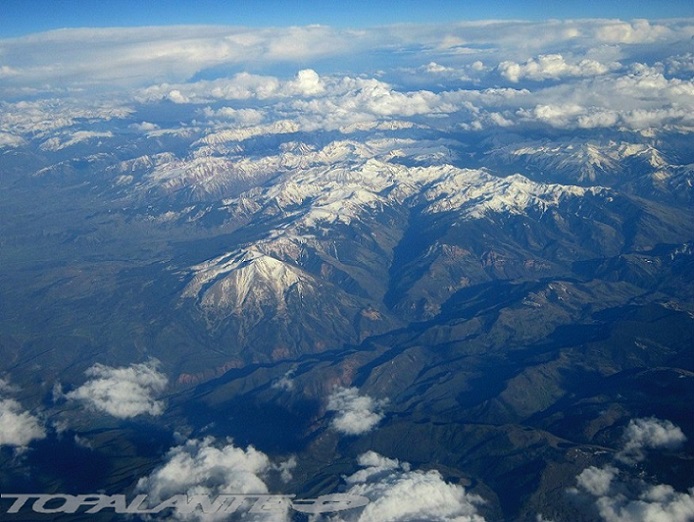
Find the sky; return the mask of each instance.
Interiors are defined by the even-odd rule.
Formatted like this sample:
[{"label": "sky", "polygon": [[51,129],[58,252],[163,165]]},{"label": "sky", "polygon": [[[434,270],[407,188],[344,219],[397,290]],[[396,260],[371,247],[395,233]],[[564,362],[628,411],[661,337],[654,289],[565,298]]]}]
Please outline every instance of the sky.
[{"label": "sky", "polygon": [[259,0],[253,1],[185,0],[0,0],[0,39],[57,29],[87,27],[123,27],[161,25],[236,25],[256,27],[321,24],[337,27],[364,27],[402,23],[440,23],[460,20],[507,19],[541,20],[553,18],[564,19],[593,18],[618,18],[626,20],[637,18],[658,19],[694,16],[694,3],[690,0],[569,0],[565,1],[539,0],[489,0],[485,1],[453,0],[349,0]]}]

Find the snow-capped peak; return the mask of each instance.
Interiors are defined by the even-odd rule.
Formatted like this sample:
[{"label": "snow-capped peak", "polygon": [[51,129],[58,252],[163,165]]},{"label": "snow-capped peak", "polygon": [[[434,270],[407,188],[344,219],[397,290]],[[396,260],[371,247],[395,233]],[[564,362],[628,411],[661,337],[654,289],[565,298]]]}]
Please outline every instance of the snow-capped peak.
[{"label": "snow-capped peak", "polygon": [[650,167],[655,169],[664,167],[668,164],[659,151],[649,144],[610,141],[602,142],[572,140],[568,142],[552,142],[548,141],[519,143],[498,147],[487,153],[489,157],[506,163],[522,159],[545,173],[560,172],[570,173],[579,182],[589,181],[593,182],[599,179],[601,173],[619,174],[625,167],[624,161],[630,159],[645,160]]},{"label": "snow-capped peak", "polygon": [[302,294],[303,284],[310,278],[301,269],[261,252],[258,248],[251,246],[192,267],[193,277],[184,290],[182,297],[198,299],[200,307],[205,311],[215,310],[215,314],[222,310],[232,314],[239,314],[244,307],[251,305],[256,306],[261,303],[272,303],[279,310],[283,310],[286,294],[292,288]]}]

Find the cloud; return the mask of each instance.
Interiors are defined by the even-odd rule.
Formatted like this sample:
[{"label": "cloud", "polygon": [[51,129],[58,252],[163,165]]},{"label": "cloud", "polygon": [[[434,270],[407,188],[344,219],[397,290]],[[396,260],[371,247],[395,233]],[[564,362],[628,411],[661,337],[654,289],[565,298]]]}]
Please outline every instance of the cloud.
[{"label": "cloud", "polygon": [[[229,78],[172,84],[153,85],[139,91],[136,97],[139,101],[151,102],[161,100],[168,100],[178,104],[189,103],[205,103],[217,100],[257,100],[278,99],[298,97],[314,97],[323,94],[326,89],[323,79],[314,71],[310,69],[303,69],[298,71],[293,79],[283,81],[273,76],[251,74],[246,72],[239,73]],[[228,117],[237,113],[229,113],[232,108],[224,108],[217,111],[219,116],[224,116],[226,111]],[[242,109],[238,111],[248,111],[259,112],[255,109]]]},{"label": "cloud", "polygon": [[274,389],[280,389],[286,391],[293,391],[295,384],[293,379],[295,371],[294,368],[289,370],[279,379],[273,382],[271,386]]},{"label": "cloud", "polygon": [[325,86],[319,75],[314,70],[306,69],[298,72],[295,79],[287,83],[287,88],[290,94],[292,93],[304,96],[314,96],[323,93],[325,90]]},{"label": "cloud", "polygon": [[441,65],[437,63],[432,61],[433,62],[428,63],[425,67],[426,72],[433,74],[449,73],[454,71],[455,69]]},{"label": "cloud", "polygon": [[[665,484],[650,485],[630,469],[621,469],[612,464],[601,467],[591,466],[582,471],[577,478],[577,488],[569,490],[570,493],[592,499],[601,519],[606,522],[685,522],[694,520],[694,487],[685,492],[678,492],[672,486]],[[615,464],[633,465],[646,459],[644,449],[673,449],[679,447],[686,438],[680,429],[669,421],[652,418],[631,420],[623,435],[623,447],[615,456]]]},{"label": "cloud", "polygon": [[173,89],[166,95],[165,99],[177,104],[183,104],[188,103],[192,100],[177,89]]},{"label": "cloud", "polygon": [[426,471],[412,470],[410,464],[385,457],[372,451],[359,455],[358,462],[362,469],[345,478],[347,494],[365,496],[372,501],[359,513],[344,512],[342,522],[380,522],[404,520],[431,521],[482,522],[484,518],[478,513],[478,507],[485,502],[481,497],[467,492],[462,486],[446,482],[437,470]]},{"label": "cloud", "polygon": [[0,446],[6,445],[21,449],[29,445],[32,441],[42,439],[46,437],[46,432],[40,420],[29,412],[24,410],[20,403],[7,395],[18,391],[15,387],[10,386],[5,380],[0,379]]},{"label": "cloud", "polygon": [[258,28],[190,26],[172,27],[65,29],[0,41],[0,55],[6,60],[1,78],[10,85],[46,85],[48,89],[69,86],[141,86],[154,81],[183,81],[205,70],[219,66],[239,64],[256,65],[290,61],[298,62],[330,56],[344,56],[379,44],[374,42],[374,34],[316,26],[262,29]]},{"label": "cloud", "polygon": [[63,98],[65,99],[46,99],[9,103],[0,101],[0,131],[12,134],[16,136],[23,135],[25,139],[43,139],[56,132],[63,132],[63,129],[73,126],[82,121],[97,121],[101,123],[124,118],[130,115],[133,111],[119,102],[111,101]]},{"label": "cloud", "polygon": [[[268,494],[269,490],[266,482],[271,473],[279,473],[283,480],[291,479],[291,471],[296,465],[296,460],[291,458],[285,462],[276,465],[271,462],[267,455],[250,446],[245,449],[236,446],[229,440],[222,442],[215,440],[212,436],[201,439],[192,439],[179,446],[170,449],[166,456],[166,461],[148,476],[140,479],[136,487],[136,492],[147,494],[150,504],[156,504],[180,494],[189,496],[202,495],[213,500],[220,494]],[[207,521],[226,520],[230,517],[228,513],[204,513],[199,510],[188,513],[175,512],[171,520],[203,520]],[[272,513],[283,521],[287,510],[282,513]]]},{"label": "cloud", "polygon": [[231,107],[222,107],[216,110],[206,106],[202,113],[209,119],[230,120],[243,126],[250,125],[256,125],[262,122],[265,116],[262,110],[248,108],[240,109],[235,109]]},{"label": "cloud", "polygon": [[660,40],[664,40],[672,36],[672,30],[665,25],[661,24],[652,24],[646,20],[637,20],[630,22],[624,22],[620,21],[610,22],[605,22],[595,30],[595,37],[600,41],[608,43],[619,43],[632,44],[651,43]]},{"label": "cloud", "polygon": [[384,416],[379,410],[385,405],[385,401],[378,401],[366,395],[360,395],[357,387],[349,388],[336,388],[328,399],[327,410],[337,412],[331,422],[331,426],[340,433],[347,435],[361,435],[374,429]]},{"label": "cloud", "polygon": [[413,91],[400,91],[386,82],[374,78],[347,77],[332,77],[322,78],[325,89],[320,95],[301,99],[293,99],[288,106],[294,111],[303,128],[307,130],[323,129],[330,130],[343,129],[357,124],[423,116],[427,117],[448,115],[469,108],[468,96],[464,92],[454,91],[445,91],[438,93],[424,89]]},{"label": "cloud", "polygon": [[77,144],[88,140],[104,138],[111,138],[115,135],[110,131],[101,132],[91,131],[75,131],[67,135],[66,139],[62,140],[58,137],[54,137],[47,140],[40,145],[41,150],[52,151],[57,151]]},{"label": "cloud", "polygon": [[583,471],[577,479],[579,487],[577,494],[586,493],[593,498],[600,517],[604,522],[689,522],[694,519],[694,488],[690,488],[687,492],[677,492],[671,486],[663,484],[655,485],[648,485],[641,481],[625,476],[613,467],[602,468],[590,467]]},{"label": "cloud", "polygon": [[634,63],[628,74],[617,77],[611,85],[619,96],[632,103],[636,101],[641,102],[640,106],[635,108],[649,108],[662,107],[663,100],[671,104],[691,106],[694,101],[694,81],[690,78],[686,80],[675,78],[666,78],[660,68],[641,63]]},{"label": "cloud", "polygon": [[[264,121],[254,133],[278,133],[272,129],[281,115],[282,129],[291,128],[290,132],[324,130],[346,130],[355,126],[389,121],[426,118],[428,125],[439,126],[433,117],[444,118],[440,125],[459,126],[469,130],[481,130],[491,127],[521,127],[529,125],[563,129],[590,129],[609,128],[634,131],[673,130],[685,132],[694,128],[694,81],[675,78],[666,78],[659,69],[643,64],[634,64],[623,74],[606,74],[575,79],[532,91],[527,89],[426,90],[402,91],[377,78],[321,76],[311,70],[301,70],[294,79],[286,80],[267,76],[237,75],[229,79],[195,83],[152,87],[143,92],[144,99],[156,100],[166,98],[172,90],[191,103],[208,103],[216,99],[273,100],[272,104],[264,103],[262,108],[234,108],[206,109],[202,112],[218,127],[243,127],[241,134],[248,134],[250,127]],[[240,130],[232,128],[232,136]]]},{"label": "cloud", "polygon": [[[605,45],[619,46],[621,54],[629,52],[629,44],[648,43],[661,46],[685,41],[694,34],[691,21],[673,20],[652,23],[645,21],[594,20],[556,21],[539,22],[485,21],[379,27],[354,30],[322,26],[259,28],[206,26],[67,29],[0,40],[0,89],[55,91],[61,89],[100,87],[143,87],[152,83],[181,82],[216,71],[245,69],[258,71],[290,62],[303,68],[334,63],[336,70],[344,71],[358,63],[366,70],[374,70],[387,64],[392,67],[420,67],[422,57],[433,63],[445,60],[455,69],[464,69],[475,62],[498,63],[506,60],[526,67],[532,56],[549,55],[547,50],[570,49],[578,56]],[[581,71],[597,66],[593,58],[587,56],[584,65],[566,64],[561,67],[578,67]],[[309,78],[299,80],[302,91],[320,89],[319,85],[305,83]]]},{"label": "cloud", "polygon": [[673,130],[681,132],[690,132],[694,130],[694,79],[666,78],[659,69],[640,63],[632,64],[627,74],[609,75],[581,80],[577,83],[559,85],[520,94],[515,101],[520,107],[515,111],[517,124],[538,123],[561,129],[592,128],[605,127],[639,132]]},{"label": "cloud", "polygon": [[587,468],[578,476],[577,481],[579,486],[595,496],[602,496],[607,494],[610,490],[612,486],[612,482],[619,471],[614,466],[608,466],[601,468],[592,466]]},{"label": "cloud", "polygon": [[[41,85],[46,99],[35,93],[29,101],[0,104],[0,147],[35,141],[53,151],[89,139],[75,132],[105,132],[100,120],[129,117],[145,105],[164,101],[205,106],[190,109],[197,119],[186,124],[204,132],[231,131],[237,140],[268,133],[331,131],[349,132],[354,129],[397,121],[443,130],[483,131],[500,127],[511,129],[610,129],[655,135],[667,131],[686,132],[694,131],[694,80],[686,73],[693,60],[681,45],[694,35],[694,24],[683,19],[652,23],[640,21],[595,20],[532,22],[472,22],[438,25],[397,26],[353,31],[326,27],[280,28],[272,30],[231,27],[203,27],[66,30],[0,41],[0,56],[13,73],[0,78],[0,92],[17,94]],[[499,76],[513,83],[523,82],[532,89],[498,88]],[[297,73],[278,77],[269,72],[293,70]],[[649,47],[632,46],[625,41],[646,41]],[[73,129],[86,121],[96,126],[91,129]],[[170,129],[148,131],[150,137]],[[114,88],[111,98],[100,94]],[[609,43],[595,42],[596,34]]]},{"label": "cloud", "polygon": [[617,455],[617,459],[626,463],[633,463],[645,460],[645,449],[675,449],[681,446],[687,439],[680,428],[669,421],[652,418],[631,420],[624,433],[624,447]]},{"label": "cloud", "polygon": [[283,461],[273,467],[280,473],[280,477],[283,482],[289,482],[293,477],[293,471],[297,466],[297,461],[295,456],[291,456],[285,461]]},{"label": "cloud", "polygon": [[15,148],[23,145],[26,143],[24,139],[19,136],[6,132],[0,132],[0,148],[9,147]]},{"label": "cloud", "polygon": [[242,141],[253,137],[283,134],[289,134],[298,132],[301,128],[299,124],[292,120],[278,120],[271,123],[259,125],[253,125],[246,127],[242,126],[213,132],[201,139],[199,143],[204,143],[209,145],[220,144],[232,141]]},{"label": "cloud", "polygon": [[520,109],[517,114],[524,120],[529,121],[536,121],[548,124],[553,127],[566,128],[572,126],[577,117],[584,115],[585,108],[576,104],[544,104],[537,105],[531,109]]},{"label": "cloud", "polygon": [[685,75],[694,73],[694,53],[689,52],[679,55],[671,56],[666,59],[667,68],[671,74],[681,74]]},{"label": "cloud", "polygon": [[152,85],[137,91],[135,98],[142,102],[151,102],[165,99],[177,103],[205,103],[217,100],[247,100],[251,99],[264,100],[272,98],[277,98],[290,95],[289,91],[285,89],[284,94],[281,90],[282,85],[287,85],[291,82],[282,82],[274,76],[260,75],[244,72],[233,75],[229,78],[222,78],[214,80],[200,80],[195,82],[177,83],[173,84],[167,83]]},{"label": "cloud", "polygon": [[594,76],[604,74],[614,68],[619,67],[619,64],[605,65],[595,60],[585,59],[573,64],[567,63],[561,54],[540,55],[537,59],[530,58],[523,65],[512,61],[504,61],[499,64],[498,69],[501,75],[510,81],[516,83],[523,79],[528,79],[536,81],[551,79],[557,80],[563,77],[577,77]]},{"label": "cloud", "polygon": [[65,395],[67,399],[79,401],[91,408],[122,419],[134,417],[141,414],[160,415],[164,409],[164,404],[155,398],[166,388],[167,378],[156,370],[156,366],[148,362],[127,367],[115,368],[96,363],[84,373],[91,378],[81,386]]},{"label": "cloud", "polygon": [[26,447],[31,441],[42,439],[46,436],[45,430],[37,418],[30,413],[24,410],[19,402],[10,398],[0,399],[0,446],[5,445],[20,447]]},{"label": "cloud", "polygon": [[3,65],[1,66],[0,67],[0,79],[15,76],[21,73],[18,70],[8,66],[4,65]]},{"label": "cloud", "polygon": [[147,133],[148,132],[159,130],[160,127],[157,124],[145,121],[141,121],[143,122],[130,124],[128,127],[139,132]]}]

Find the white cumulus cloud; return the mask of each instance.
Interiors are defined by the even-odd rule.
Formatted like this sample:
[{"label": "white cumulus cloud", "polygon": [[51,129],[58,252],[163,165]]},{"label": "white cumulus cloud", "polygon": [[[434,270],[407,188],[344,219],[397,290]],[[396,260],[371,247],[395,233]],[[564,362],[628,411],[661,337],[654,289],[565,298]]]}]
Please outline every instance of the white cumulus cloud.
[{"label": "white cumulus cloud", "polygon": [[630,463],[641,461],[645,459],[645,449],[673,449],[682,445],[687,440],[681,429],[668,420],[662,420],[654,418],[648,418],[646,419],[635,419],[631,420],[625,431],[624,436],[625,443],[622,450],[617,454],[617,458],[623,462]]},{"label": "white cumulus cloud", "polygon": [[583,471],[578,478],[579,491],[589,495],[593,498],[601,520],[608,522],[691,522],[694,518],[694,488],[690,488],[687,492],[679,492],[667,484],[651,485],[621,475],[614,467],[609,466],[604,468],[591,467]]},{"label": "white cumulus cloud", "polygon": [[211,119],[223,120],[221,121],[229,120],[241,125],[255,125],[262,122],[264,118],[264,114],[261,110],[248,108],[240,109],[235,109],[231,107],[222,107],[216,110],[206,106],[202,113],[208,118]]},{"label": "white cumulus cloud", "polygon": [[[323,27],[263,29],[213,27],[98,29],[57,31],[0,41],[3,66],[17,73],[0,77],[0,92],[12,93],[13,99],[39,85],[47,99],[32,94],[31,101],[0,104],[0,147],[41,139],[45,149],[57,150],[92,138],[107,139],[106,135],[83,134],[56,130],[93,120],[128,117],[142,103],[169,102],[210,106],[201,110],[214,130],[259,125],[259,133],[279,119],[304,132],[342,130],[404,120],[436,128],[483,130],[496,127],[623,130],[652,134],[669,131],[690,132],[694,127],[694,82],[686,72],[691,69],[691,54],[682,50],[682,43],[694,37],[694,24],[684,19],[651,23],[643,21],[593,20],[585,21],[513,22],[472,22],[438,25],[395,26],[354,31]],[[533,89],[501,89],[494,87],[500,75],[513,83],[524,81]],[[117,96],[90,98],[90,87],[105,89],[118,85]],[[287,61],[296,73],[285,77],[272,76],[278,61]],[[226,78],[222,70],[243,70]],[[426,49],[423,53],[403,52],[413,48]],[[69,93],[79,91],[79,100]],[[55,56],[62,56],[58,67]]]},{"label": "white cumulus cloud", "polygon": [[46,432],[40,420],[28,411],[26,411],[18,401],[13,398],[6,396],[17,390],[12,387],[4,380],[0,378],[0,446],[4,445],[19,448],[24,448],[33,441],[45,438]]},{"label": "white cumulus cloud", "polygon": [[531,109],[522,109],[518,111],[518,115],[523,119],[529,121],[537,121],[548,124],[553,127],[564,128],[572,126],[576,118],[584,115],[586,111],[584,107],[576,104],[561,104],[544,104],[538,105]]},{"label": "white cumulus cloud", "polygon": [[551,79],[559,79],[563,77],[576,77],[593,76],[604,74],[619,64],[609,66],[592,59],[583,59],[575,63],[568,63],[561,54],[548,54],[529,59],[523,64],[510,61],[502,61],[497,68],[502,76],[515,83],[525,78],[536,81]]},{"label": "white cumulus cloud", "polygon": [[67,135],[66,139],[61,140],[59,137],[54,137],[49,139],[42,143],[40,148],[43,150],[52,151],[57,151],[77,144],[89,140],[104,138],[113,138],[113,133],[109,131],[104,132],[88,131],[75,131]]},{"label": "white cumulus cloud", "polygon": [[158,130],[160,125],[146,121],[142,121],[142,122],[129,125],[129,128],[141,132],[145,133]]},{"label": "white cumulus cloud", "polygon": [[481,497],[467,492],[462,486],[446,482],[437,470],[426,471],[412,470],[410,464],[385,457],[370,450],[359,457],[358,462],[362,469],[345,478],[347,486],[346,494],[364,496],[371,500],[361,512],[343,512],[341,522],[378,522],[414,520],[425,521],[483,522],[484,518],[478,512],[478,507],[485,502]]},{"label": "white cumulus cloud", "polygon": [[160,415],[164,409],[164,404],[156,398],[165,390],[167,383],[167,377],[159,372],[152,363],[142,363],[127,367],[115,368],[99,364],[94,365],[85,372],[90,379],[81,386],[65,395],[67,399],[79,401],[94,409],[122,419],[134,417],[141,414]]},{"label": "white cumulus cloud", "polygon": [[596,29],[595,34],[596,38],[600,41],[610,43],[622,43],[629,44],[650,43],[660,40],[664,40],[671,36],[673,31],[665,25],[657,23],[653,24],[646,20],[636,20],[631,22],[615,21],[611,22],[607,21]]},{"label": "white cumulus cloud", "polygon": [[[17,136],[22,135],[26,138],[42,138],[57,131],[61,132],[61,137],[70,134],[62,129],[73,126],[81,120],[86,121],[98,121],[102,123],[117,119],[126,118],[133,110],[113,100],[91,100],[66,98],[59,100],[55,99],[25,100],[12,103],[0,101],[0,132],[5,132]],[[76,134],[68,139],[84,138],[85,135]],[[66,141],[60,138],[59,142]]]},{"label": "white cumulus cloud", "polygon": [[308,69],[298,71],[295,79],[287,83],[287,88],[290,93],[294,93],[305,96],[314,96],[322,93],[325,91],[325,87],[324,83],[318,74],[314,70]]},{"label": "white cumulus cloud", "polygon": [[177,89],[173,89],[166,95],[166,99],[174,103],[178,104],[182,104],[189,103],[191,100],[187,96]]},{"label": "white cumulus cloud", "polygon": [[[279,473],[283,480],[289,479],[297,460],[291,459],[279,464],[273,464],[266,454],[250,446],[245,449],[236,446],[229,440],[222,442],[210,437],[202,439],[193,439],[171,449],[166,456],[166,461],[148,476],[140,479],[136,488],[137,492],[147,494],[150,503],[155,504],[171,498],[176,495],[184,494],[191,498],[196,495],[201,495],[212,500],[223,494],[235,495],[246,494],[270,494],[266,481],[270,473]],[[224,511],[203,513],[201,508],[187,513],[174,511],[171,520],[209,521],[228,520],[230,515]],[[274,520],[284,520],[287,515],[288,503],[283,511],[271,513],[270,518]],[[240,508],[237,514],[255,520],[254,515]]]},{"label": "white cumulus cloud", "polygon": [[8,132],[0,132],[0,148],[9,147],[13,147],[13,148],[21,146],[25,144],[25,140],[20,137]]},{"label": "white cumulus cloud", "polygon": [[[694,518],[694,486],[685,492],[676,490],[668,484],[649,484],[630,469],[620,469],[615,465],[606,465],[602,467],[591,466],[582,471],[577,478],[577,488],[569,491],[575,494],[586,496],[592,500],[601,520],[605,522],[691,522]],[[686,440],[680,428],[669,421],[652,418],[646,419],[633,419],[625,429],[623,448],[615,457],[615,464],[633,465],[645,459],[644,449],[676,448]]]},{"label": "white cumulus cloud", "polygon": [[383,414],[380,410],[385,405],[384,401],[379,401],[367,395],[360,395],[358,388],[336,388],[328,399],[327,410],[337,412],[330,425],[338,432],[347,435],[359,435],[371,431],[383,418]]},{"label": "white cumulus cloud", "polygon": [[600,468],[594,466],[590,466],[584,470],[577,478],[578,485],[594,496],[601,496],[607,494],[610,490],[614,479],[618,472],[616,468],[612,466],[607,466]]},{"label": "white cumulus cloud", "polygon": [[291,391],[295,388],[295,383],[293,379],[295,371],[296,370],[292,368],[285,373],[281,378],[273,382],[271,387],[274,389],[280,389],[286,391]]}]

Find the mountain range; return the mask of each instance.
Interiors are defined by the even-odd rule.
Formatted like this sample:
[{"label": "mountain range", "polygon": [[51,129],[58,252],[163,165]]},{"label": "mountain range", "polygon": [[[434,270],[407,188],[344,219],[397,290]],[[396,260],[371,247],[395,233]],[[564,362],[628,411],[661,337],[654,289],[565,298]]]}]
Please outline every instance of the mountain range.
[{"label": "mountain range", "polygon": [[[693,154],[678,135],[653,137],[612,133],[539,137],[492,133],[487,136],[443,133],[436,128],[395,122],[389,125],[309,133],[286,122],[226,131],[196,129],[134,138],[126,129],[62,142],[40,139],[5,151],[0,159],[3,171],[2,371],[11,375],[22,404],[35,405],[51,428],[23,460],[2,452],[2,489],[30,490],[135,489],[136,477],[151,473],[176,438],[232,437],[236,445],[251,445],[276,459],[292,455],[300,465],[283,489],[309,497],[344,489],[344,477],[356,471],[357,456],[369,450],[437,473],[485,500],[476,509],[488,520],[594,520],[595,509],[570,493],[583,469],[607,465],[619,455],[624,430],[634,418],[668,418],[684,431],[686,446],[639,465],[642,476],[686,490],[692,469],[694,365],[690,344],[694,338]],[[163,415],[123,421],[100,412],[85,418],[75,398],[94,363],[115,367],[150,360],[168,380]],[[372,402],[355,417],[375,421],[346,433],[335,427],[342,410],[326,398],[353,388]],[[91,473],[71,475],[72,459],[80,459]],[[66,457],[52,461],[44,456],[59,450]]]}]

